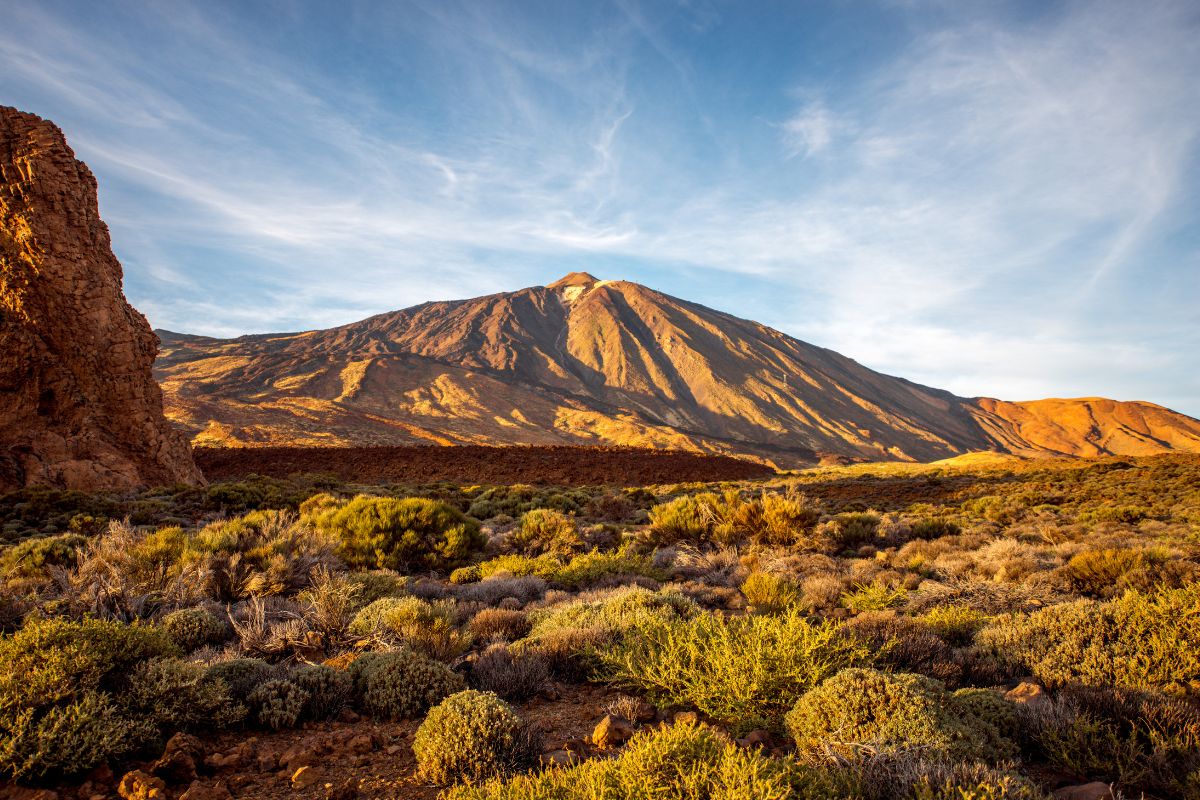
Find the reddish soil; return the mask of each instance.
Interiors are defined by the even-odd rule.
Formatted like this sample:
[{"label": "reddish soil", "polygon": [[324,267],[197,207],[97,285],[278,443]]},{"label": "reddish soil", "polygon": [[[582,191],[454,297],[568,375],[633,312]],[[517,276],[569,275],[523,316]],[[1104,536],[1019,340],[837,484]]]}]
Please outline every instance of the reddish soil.
[{"label": "reddish soil", "polygon": [[270,447],[256,448],[195,448],[195,460],[209,481],[238,479],[251,474],[280,477],[303,473],[332,474],[345,481],[369,483],[431,483],[440,481],[475,484],[598,485],[636,486],[666,483],[727,481],[771,477],[776,471],[758,463],[728,457],[673,451],[627,448],[552,446],[489,447],[485,446],[393,446],[389,447],[341,448]]}]

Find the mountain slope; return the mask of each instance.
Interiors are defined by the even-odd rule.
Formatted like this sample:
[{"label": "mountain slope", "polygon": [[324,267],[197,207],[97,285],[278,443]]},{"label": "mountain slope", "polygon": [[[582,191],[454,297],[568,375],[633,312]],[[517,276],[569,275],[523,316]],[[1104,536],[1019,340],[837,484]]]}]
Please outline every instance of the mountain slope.
[{"label": "mountain slope", "polygon": [[1151,447],[1200,449],[1200,422],[1151,405],[1088,401],[1099,434],[1072,421],[1055,427],[1056,416],[1072,417],[1067,408],[968,399],[872,371],[837,353],[796,340],[770,328],[623,281],[602,281],[574,272],[553,284],[467,300],[428,303],[328,330],[252,336],[223,340],[161,332],[163,346],[156,370],[167,397],[168,415],[192,432],[196,443],[234,445],[277,444],[612,444],[678,448],[749,455],[786,465],[809,463],[822,456],[928,461],[974,450],[1081,455]]}]

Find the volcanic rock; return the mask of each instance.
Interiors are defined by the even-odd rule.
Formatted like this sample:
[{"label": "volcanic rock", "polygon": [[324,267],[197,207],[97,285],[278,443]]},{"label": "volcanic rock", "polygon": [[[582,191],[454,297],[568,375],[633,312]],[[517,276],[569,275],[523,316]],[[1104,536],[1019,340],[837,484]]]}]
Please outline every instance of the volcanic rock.
[{"label": "volcanic rock", "polygon": [[77,160],[58,127],[34,115],[0,105],[0,489],[45,485],[85,490],[201,482],[186,441],[163,417],[161,392],[150,371],[159,343],[144,317],[127,303],[122,291],[122,269],[111,249],[108,229],[98,214],[97,182],[85,164]]}]

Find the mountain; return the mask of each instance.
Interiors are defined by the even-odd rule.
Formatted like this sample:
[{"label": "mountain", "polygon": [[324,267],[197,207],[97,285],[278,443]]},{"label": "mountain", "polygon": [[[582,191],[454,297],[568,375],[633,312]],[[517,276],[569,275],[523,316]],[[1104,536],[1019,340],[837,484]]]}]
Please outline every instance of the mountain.
[{"label": "mountain", "polygon": [[984,398],[970,399],[876,372],[836,352],[800,341],[770,328],[626,281],[601,281],[586,273],[572,273],[549,285],[465,300],[427,303],[332,329],[218,339],[159,331],[163,349],[154,369],[165,391],[167,415],[190,432],[195,444],[234,446],[380,444],[609,444],[675,448],[751,456],[785,467],[825,458],[929,461],[989,449],[1025,455],[1147,454],[1172,450],[1200,451],[1200,422],[1152,404],[1090,399],[1012,403]]},{"label": "mountain", "polygon": [[145,318],[127,303],[122,291],[122,269],[111,249],[108,230],[98,213],[96,180],[85,164],[76,160],[63,134],[52,122],[0,105],[0,491],[38,484],[87,490],[202,481],[185,438],[164,419],[161,393],[150,372],[158,343]]}]

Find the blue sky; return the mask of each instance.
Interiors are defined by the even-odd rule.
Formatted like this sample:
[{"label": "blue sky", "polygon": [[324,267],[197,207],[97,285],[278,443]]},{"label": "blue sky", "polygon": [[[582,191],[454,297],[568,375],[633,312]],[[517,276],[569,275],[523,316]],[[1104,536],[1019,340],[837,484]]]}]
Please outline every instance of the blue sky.
[{"label": "blue sky", "polygon": [[1151,400],[1200,417],[1200,7],[1194,2],[818,2],[448,2],[0,2],[0,101],[54,119],[99,178],[101,208],[126,271],[126,293],[156,327],[216,335],[326,327],[427,300],[466,297],[546,283],[573,269],[637,282],[768,324],[883,371],[964,394],[1018,399],[1092,395]]}]

